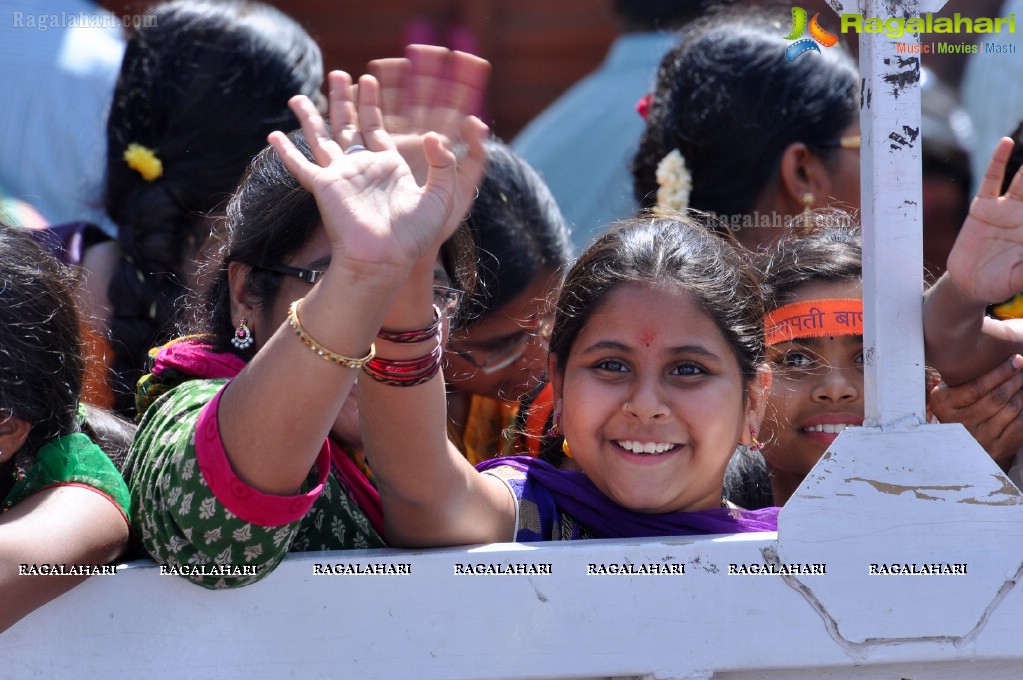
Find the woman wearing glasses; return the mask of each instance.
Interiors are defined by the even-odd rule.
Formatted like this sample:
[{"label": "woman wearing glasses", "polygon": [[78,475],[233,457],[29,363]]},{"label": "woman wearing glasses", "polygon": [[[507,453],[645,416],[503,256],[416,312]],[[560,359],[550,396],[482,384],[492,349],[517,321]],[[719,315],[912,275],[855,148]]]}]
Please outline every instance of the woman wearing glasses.
[{"label": "woman wearing glasses", "polygon": [[448,391],[448,436],[472,464],[500,456],[527,453],[514,434],[522,400],[531,400],[543,385],[546,356],[545,332],[550,320],[549,305],[570,257],[569,232],[546,184],[530,166],[502,142],[488,141],[486,175],[466,221],[479,252],[476,289],[465,300],[459,315],[463,327],[453,332],[445,351],[444,374]]},{"label": "woman wearing glasses", "polygon": [[[204,587],[221,588],[252,584],[272,571],[289,551],[383,547],[380,501],[361,453],[356,377],[400,382],[437,375],[443,333],[457,290],[471,283],[472,242],[460,224],[482,175],[484,125],[467,114],[481,97],[490,65],[477,58],[456,53],[421,65],[417,73],[430,80],[438,101],[453,102],[438,117],[462,126],[447,137],[469,148],[457,165],[436,134],[415,135],[429,173],[421,189],[381,124],[376,80],[368,76],[359,81],[358,121],[369,129],[364,133],[355,125],[350,78],[336,71],[329,76],[333,135],[271,135],[272,148],[264,149],[254,160],[228,207],[223,247],[212,265],[209,286],[198,301],[188,335],[151,352],[153,370],[139,385],[140,428],[124,470],[135,506],[134,533],[154,560]],[[343,205],[323,205],[287,170],[303,152],[308,158],[336,157],[348,174],[315,180],[345,187]],[[414,296],[417,310],[432,317],[415,332],[392,320],[388,311]],[[322,120],[305,96],[290,102],[297,114]]]}]

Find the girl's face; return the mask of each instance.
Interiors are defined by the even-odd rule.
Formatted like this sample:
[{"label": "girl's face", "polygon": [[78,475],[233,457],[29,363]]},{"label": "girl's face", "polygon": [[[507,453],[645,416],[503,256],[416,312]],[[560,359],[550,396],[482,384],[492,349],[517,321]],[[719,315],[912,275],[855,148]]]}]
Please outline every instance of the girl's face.
[{"label": "girl's face", "polygon": [[563,374],[557,372],[554,357],[549,361],[557,407],[562,414],[562,430],[579,467],[606,496],[625,508],[648,513],[703,510],[720,506],[723,474],[728,459],[740,441],[747,442],[749,426],[758,424],[769,376],[762,379],[760,389],[748,389],[734,353],[714,321],[688,293],[661,287],[625,285],[609,293],[574,341]]},{"label": "girl's face", "polygon": [[[818,338],[799,338],[769,346],[766,354],[774,375],[763,429],[764,455],[774,474],[793,477],[797,483],[801,481],[846,426],[861,426],[864,418],[863,383],[863,335],[838,335]],[[857,282],[812,282],[799,287],[792,302],[828,298],[862,298],[861,285]]]},{"label": "girl's face", "polygon": [[545,328],[548,299],[556,282],[554,271],[540,272],[530,286],[506,304],[453,335],[448,344],[446,354],[445,377],[450,388],[463,392],[512,401],[517,400],[537,386],[542,378],[546,356]]}]

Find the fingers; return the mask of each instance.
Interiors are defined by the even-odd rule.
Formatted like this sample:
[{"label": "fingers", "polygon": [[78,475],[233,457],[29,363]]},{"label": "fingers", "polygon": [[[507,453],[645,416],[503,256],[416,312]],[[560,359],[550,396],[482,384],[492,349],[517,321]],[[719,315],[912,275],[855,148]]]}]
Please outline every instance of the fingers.
[{"label": "fingers", "polygon": [[460,135],[465,140],[467,153],[461,161],[459,172],[459,179],[460,187],[467,189],[472,186],[472,195],[476,194],[475,187],[482,183],[485,172],[487,159],[484,142],[489,135],[489,127],[473,115],[463,119]]},{"label": "fingers", "polygon": [[1012,394],[1023,386],[1023,377],[1020,373],[1020,368],[1023,368],[1023,358],[1019,355],[1014,355],[985,374],[967,383],[962,387],[967,388],[961,395],[969,400],[956,407],[962,407],[989,397],[998,405],[1004,404]]},{"label": "fingers", "polygon": [[406,48],[410,69],[405,90],[408,101],[408,116],[413,129],[420,132],[431,130],[453,139],[457,137],[463,118],[480,110],[490,72],[490,64],[486,60],[464,52],[454,52],[432,46],[411,45]]},{"label": "fingers", "polygon": [[342,71],[333,71],[328,74],[329,112],[334,138],[343,149],[347,149],[353,145],[362,143],[359,133],[359,123],[354,92],[350,75]]},{"label": "fingers", "polygon": [[431,108],[435,94],[440,90],[445,66],[449,52],[446,48],[426,45],[409,45],[405,51],[410,63],[410,71],[405,94],[407,98],[407,115],[412,129],[421,131],[433,129],[427,120],[431,117]]},{"label": "fingers", "polygon": [[1023,357],[1015,355],[985,375],[959,387],[950,388],[942,383],[931,392],[931,409],[941,422],[961,422],[996,461],[1008,454],[1008,447],[1018,448],[1023,442],[1023,419],[1019,419],[1023,403]]},{"label": "fingers", "polygon": [[359,123],[359,131],[364,144],[370,151],[380,151],[393,149],[394,145],[384,127],[383,115],[379,105],[379,85],[376,79],[370,75],[363,75],[359,81],[358,117]]},{"label": "fingers", "polygon": [[331,137],[327,129],[325,121],[310,99],[303,95],[298,95],[289,99],[289,106],[298,119],[301,127],[317,164],[324,167],[343,154],[342,150]]},{"label": "fingers", "polygon": [[409,127],[402,108],[404,104],[403,90],[410,68],[410,61],[405,58],[377,59],[368,63],[367,69],[368,73],[377,79],[379,86],[379,102],[383,117],[385,129],[392,134],[401,134],[409,132]]},{"label": "fingers", "polygon": [[312,191],[312,175],[315,171],[314,167],[305,156],[283,132],[276,131],[269,134],[268,141],[281,158],[286,168],[299,182],[307,190]]},{"label": "fingers", "polygon": [[444,97],[440,97],[440,104],[454,110],[473,115],[481,109],[486,87],[489,77],[491,68],[490,63],[483,59],[467,53],[455,51],[451,55],[448,67],[448,74],[449,86]]},{"label": "fingers", "polygon": [[[1023,201],[1023,165],[1017,171],[1010,184],[1006,193],[1006,196],[1017,201]],[[1015,142],[1009,152],[1010,158],[1015,148]]]},{"label": "fingers", "polygon": [[1014,145],[1012,138],[1002,137],[995,148],[977,192],[976,198],[996,198],[1000,196],[1006,166]]}]

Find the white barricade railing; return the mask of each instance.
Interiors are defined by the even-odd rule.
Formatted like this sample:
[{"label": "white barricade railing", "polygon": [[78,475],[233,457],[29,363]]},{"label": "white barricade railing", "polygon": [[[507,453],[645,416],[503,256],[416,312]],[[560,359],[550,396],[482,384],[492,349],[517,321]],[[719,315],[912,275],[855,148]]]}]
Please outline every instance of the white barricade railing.
[{"label": "white barricade railing", "polygon": [[[588,541],[575,544],[502,545],[425,551],[359,551],[293,554],[265,581],[234,591],[205,591],[148,563],[131,564],[112,576],[96,577],[20,622],[0,637],[0,678],[203,677],[245,680],[265,678],[589,678],[600,677],[773,679],[846,678],[1020,678],[1023,654],[1017,635],[1023,623],[1023,512],[1021,495],[960,425],[923,425],[923,358],[920,322],[921,268],[918,56],[897,54],[892,38],[861,33],[864,278],[867,427],[846,429],[782,511],[778,533],[699,539]],[[909,17],[941,9],[941,0],[830,2],[838,12]]]}]

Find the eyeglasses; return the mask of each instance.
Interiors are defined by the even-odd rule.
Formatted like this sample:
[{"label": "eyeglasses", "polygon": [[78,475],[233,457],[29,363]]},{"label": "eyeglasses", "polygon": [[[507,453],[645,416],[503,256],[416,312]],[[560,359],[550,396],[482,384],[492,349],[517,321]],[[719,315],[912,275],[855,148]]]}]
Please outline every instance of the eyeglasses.
[{"label": "eyeglasses", "polygon": [[[445,314],[450,314],[460,305],[464,292],[458,289],[440,285],[433,285],[434,304]],[[260,265],[259,268],[284,275],[298,278],[311,284],[315,284],[326,272],[326,270],[316,270],[300,268],[279,264],[280,265]]]},{"label": "eyeglasses", "polygon": [[810,145],[824,148],[838,148],[856,150],[861,148],[861,135],[842,136],[839,139],[816,143]]},{"label": "eyeglasses", "polygon": [[485,375],[490,375],[510,366],[524,355],[526,348],[531,340],[538,337],[545,340],[549,337],[553,319],[553,315],[543,315],[530,320],[524,329],[510,339],[502,346],[480,359],[473,356],[473,351],[460,351],[449,348],[444,351],[462,358]]},{"label": "eyeglasses", "polygon": [[434,304],[444,313],[449,315],[458,308],[464,295],[462,290],[457,289],[442,285],[433,285]]},{"label": "eyeglasses", "polygon": [[280,264],[278,265],[260,265],[259,268],[281,274],[299,278],[311,284],[315,284],[325,273],[325,270],[315,270],[299,268]]}]

